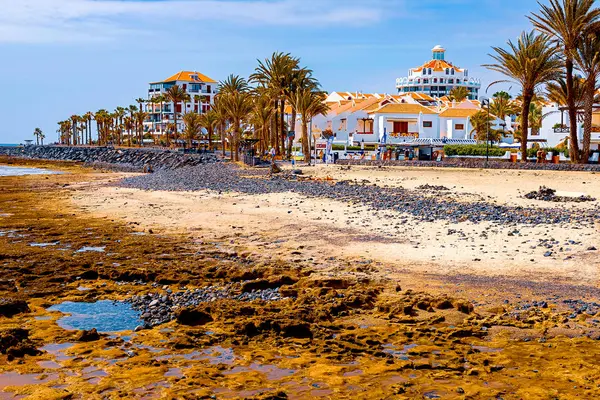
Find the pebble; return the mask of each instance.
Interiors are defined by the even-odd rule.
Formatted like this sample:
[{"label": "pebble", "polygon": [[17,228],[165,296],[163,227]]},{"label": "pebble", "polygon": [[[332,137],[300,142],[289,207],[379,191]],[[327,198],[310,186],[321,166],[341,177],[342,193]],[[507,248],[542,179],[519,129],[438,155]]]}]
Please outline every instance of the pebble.
[{"label": "pebble", "polygon": [[409,190],[399,187],[381,187],[356,181],[299,181],[298,176],[288,173],[269,175],[266,169],[243,170],[243,175],[238,167],[228,164],[217,164],[213,163],[158,172],[124,179],[118,185],[124,187],[148,190],[183,191],[211,190],[219,193],[234,192],[253,195],[258,194],[291,192],[314,198],[324,198],[369,206],[373,211],[390,210],[411,215],[421,221],[447,220],[453,223],[467,221],[472,223],[491,222],[502,225],[511,224],[524,224],[531,225],[572,223],[591,226],[599,217],[593,210],[574,210],[567,212],[559,208],[543,208],[500,205],[482,200],[467,202],[461,202],[442,196],[432,196],[420,190]]},{"label": "pebble", "polygon": [[241,287],[245,282],[234,284],[229,284],[223,287],[210,286],[193,290],[187,289],[174,292],[166,286],[163,287],[166,293],[150,293],[143,295],[134,296],[126,300],[133,308],[141,313],[141,318],[145,325],[137,328],[142,329],[162,324],[175,319],[174,312],[180,308],[193,307],[205,302],[212,302],[224,299],[228,299],[247,302],[254,301],[277,301],[283,299],[278,288],[259,290],[254,290],[250,292],[241,292]]}]

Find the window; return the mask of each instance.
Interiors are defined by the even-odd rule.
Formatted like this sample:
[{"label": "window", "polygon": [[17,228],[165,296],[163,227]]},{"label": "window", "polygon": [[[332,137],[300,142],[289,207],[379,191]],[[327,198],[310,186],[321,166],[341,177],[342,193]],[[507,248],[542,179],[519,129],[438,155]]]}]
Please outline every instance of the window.
[{"label": "window", "polygon": [[455,124],[455,130],[464,130],[464,124]]},{"label": "window", "polygon": [[445,74],[448,75],[449,75],[449,68],[446,68],[445,70]]},{"label": "window", "polygon": [[451,69],[451,75],[454,75],[454,71],[455,73],[454,69]]},{"label": "window", "polygon": [[434,78],[433,81],[433,83],[437,83],[438,82],[437,78]]},{"label": "window", "polygon": [[449,84],[453,84],[454,83],[454,79],[449,79],[448,82]]},{"label": "window", "polygon": [[340,126],[338,130],[346,130],[347,128],[347,118],[346,120],[345,118],[340,120]]},{"label": "window", "polygon": [[432,126],[432,121],[423,121],[422,126],[423,124],[423,128],[431,128]]},{"label": "window", "polygon": [[432,70],[430,67],[428,70],[428,74],[431,75],[432,74]]},{"label": "window", "polygon": [[408,133],[408,122],[406,121],[393,121],[393,132],[391,133],[396,133],[400,134],[404,133]]}]

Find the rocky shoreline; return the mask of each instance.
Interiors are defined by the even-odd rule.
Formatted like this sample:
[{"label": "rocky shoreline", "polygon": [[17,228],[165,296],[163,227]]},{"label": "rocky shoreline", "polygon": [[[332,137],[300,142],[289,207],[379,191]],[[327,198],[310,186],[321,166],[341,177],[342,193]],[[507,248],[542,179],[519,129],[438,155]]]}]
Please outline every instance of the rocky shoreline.
[{"label": "rocky shoreline", "polygon": [[155,170],[170,170],[185,167],[196,166],[202,164],[218,162],[214,153],[196,154],[185,154],[168,150],[135,148],[86,147],[46,146],[26,146],[24,147],[0,147],[0,155],[29,158],[34,159],[82,162],[105,168],[136,172],[140,172],[148,163]]},{"label": "rocky shoreline", "polygon": [[227,299],[237,301],[244,301],[249,302],[258,300],[267,301],[274,301],[282,299],[278,288],[255,289],[248,291],[244,291],[240,284],[228,284],[223,287],[208,286],[203,288],[193,289],[182,288],[182,290],[174,292],[167,286],[162,286],[163,293],[150,293],[133,297],[125,301],[131,304],[132,308],[140,312],[144,325],[137,328],[150,328],[176,319],[182,324],[193,325],[213,320],[208,314],[186,310],[187,307],[193,307],[203,303],[208,303]]},{"label": "rocky shoreline", "polygon": [[350,203],[367,205],[376,210],[390,210],[408,214],[423,221],[445,220],[452,222],[468,221],[473,223],[488,222],[503,224],[525,224],[529,225],[570,223],[591,224],[598,218],[594,211],[576,210],[566,213],[561,208],[551,208],[541,209],[500,205],[484,201],[459,202],[449,197],[431,195],[431,190],[410,190],[398,187],[380,187],[369,181],[333,181],[299,180],[297,174],[286,174],[270,175],[265,170],[243,170],[231,165],[204,165],[125,179],[118,185],[125,187],[149,190],[183,191],[210,190],[218,192],[237,192],[247,194],[257,194],[290,192],[312,197],[326,198]]}]

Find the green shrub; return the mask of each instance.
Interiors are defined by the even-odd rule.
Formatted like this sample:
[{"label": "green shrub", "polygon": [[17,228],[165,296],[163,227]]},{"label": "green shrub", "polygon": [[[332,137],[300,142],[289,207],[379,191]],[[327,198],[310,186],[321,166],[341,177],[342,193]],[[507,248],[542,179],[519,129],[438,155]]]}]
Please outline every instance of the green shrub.
[{"label": "green shrub", "polygon": [[502,156],[506,153],[507,149],[502,149],[496,146],[489,146],[488,150],[486,150],[486,144],[476,144],[474,145],[448,145],[444,146],[444,153],[448,156],[485,156],[487,151],[489,151],[489,156]]}]

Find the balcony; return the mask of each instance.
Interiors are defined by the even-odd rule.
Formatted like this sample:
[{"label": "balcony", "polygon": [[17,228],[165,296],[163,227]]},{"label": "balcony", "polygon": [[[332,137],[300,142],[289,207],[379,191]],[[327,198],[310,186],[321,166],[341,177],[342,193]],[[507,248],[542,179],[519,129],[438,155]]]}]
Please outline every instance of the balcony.
[{"label": "balcony", "polygon": [[553,130],[555,134],[569,134],[570,132],[570,128],[566,127],[557,127],[553,129]]}]

